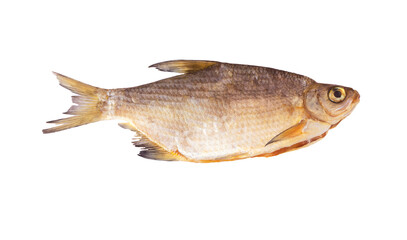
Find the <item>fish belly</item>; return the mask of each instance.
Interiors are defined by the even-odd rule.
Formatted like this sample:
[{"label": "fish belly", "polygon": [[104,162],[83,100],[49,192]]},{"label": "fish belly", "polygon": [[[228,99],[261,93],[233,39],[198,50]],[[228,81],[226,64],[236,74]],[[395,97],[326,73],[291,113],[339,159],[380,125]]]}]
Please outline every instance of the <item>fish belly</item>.
[{"label": "fish belly", "polygon": [[122,104],[121,108],[123,119],[132,123],[141,132],[154,142],[164,147],[168,151],[179,153],[187,159],[193,161],[210,161],[229,160],[260,155],[284,147],[279,144],[265,147],[267,142],[286,129],[299,122],[305,115],[299,99],[263,98],[241,99],[230,100],[226,99],[185,97],[181,99],[168,97],[159,101],[150,101],[146,104]]}]

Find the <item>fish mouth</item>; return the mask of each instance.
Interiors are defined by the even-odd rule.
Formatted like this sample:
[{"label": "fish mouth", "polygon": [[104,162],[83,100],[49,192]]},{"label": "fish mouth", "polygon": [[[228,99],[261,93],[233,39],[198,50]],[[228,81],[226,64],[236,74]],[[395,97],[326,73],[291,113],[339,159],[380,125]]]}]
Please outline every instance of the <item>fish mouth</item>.
[{"label": "fish mouth", "polygon": [[343,104],[339,104],[339,106],[338,107],[334,109],[333,113],[328,113],[330,116],[335,117],[336,117],[343,114],[343,112],[348,111],[346,110],[352,109],[358,104],[360,100],[360,96],[358,92],[355,90],[353,90],[353,91],[349,96],[344,102]]},{"label": "fish mouth", "polygon": [[349,106],[349,111],[344,115],[342,119],[343,119],[351,114],[360,100],[360,94],[355,90],[354,89],[354,93],[352,97],[352,100],[348,106]]},{"label": "fish mouth", "polygon": [[353,110],[359,102],[360,100],[360,95],[357,91],[352,89],[353,91],[344,102],[345,103],[341,104],[331,112],[330,111],[326,111],[327,114],[332,117],[338,117],[342,115],[342,119],[348,116]]},{"label": "fish mouth", "polygon": [[360,95],[355,89],[352,97],[352,100],[348,106],[349,106],[349,110],[350,110],[346,116],[347,116],[353,111],[356,106],[360,101]]},{"label": "fish mouth", "polygon": [[360,95],[355,89],[354,91],[354,97],[352,103],[352,104],[356,104],[360,102]]}]

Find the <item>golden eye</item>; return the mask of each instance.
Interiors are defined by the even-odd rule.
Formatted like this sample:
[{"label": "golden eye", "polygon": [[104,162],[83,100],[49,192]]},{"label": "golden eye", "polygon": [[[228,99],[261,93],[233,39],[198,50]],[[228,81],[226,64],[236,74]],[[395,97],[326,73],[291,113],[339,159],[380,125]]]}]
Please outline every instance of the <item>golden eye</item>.
[{"label": "golden eye", "polygon": [[337,103],[341,102],[345,99],[346,95],[346,92],[344,88],[340,87],[334,87],[330,89],[328,95],[329,100],[335,103]]}]

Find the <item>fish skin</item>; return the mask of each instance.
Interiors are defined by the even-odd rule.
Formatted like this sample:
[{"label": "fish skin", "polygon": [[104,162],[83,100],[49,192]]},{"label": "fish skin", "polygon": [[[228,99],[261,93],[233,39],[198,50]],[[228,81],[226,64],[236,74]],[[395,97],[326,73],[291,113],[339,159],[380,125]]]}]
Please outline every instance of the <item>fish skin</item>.
[{"label": "fish skin", "polygon": [[[334,105],[343,112],[334,117],[324,106],[330,106],[323,92],[335,85],[319,84],[305,76],[271,68],[216,62],[211,63],[207,61],[201,65],[196,61],[181,60],[185,62],[172,61],[151,65],[163,71],[186,72],[180,75],[132,88],[110,89],[103,93],[104,100],[97,105],[104,119],[118,119],[126,122],[129,129],[134,131],[146,141],[151,141],[150,154],[146,150],[143,157],[164,160],[180,160],[196,162],[210,162],[232,160],[258,156],[271,156],[306,146],[322,138],[330,128],[349,115],[359,100],[359,94],[352,89],[346,88],[350,95],[346,106]],[[287,136],[278,141],[268,144],[275,136]],[[290,134],[279,135],[291,127]],[[301,129],[291,129],[297,125],[301,125]],[[161,149],[153,153],[152,149]],[[147,142],[139,145],[146,146]],[[177,68],[181,64],[187,64]]]}]

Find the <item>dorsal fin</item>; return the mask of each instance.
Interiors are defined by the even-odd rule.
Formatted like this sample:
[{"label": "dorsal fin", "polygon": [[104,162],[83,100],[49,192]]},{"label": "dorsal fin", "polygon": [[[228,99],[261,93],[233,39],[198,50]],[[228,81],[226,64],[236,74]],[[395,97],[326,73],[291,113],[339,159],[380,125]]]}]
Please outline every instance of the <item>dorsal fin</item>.
[{"label": "dorsal fin", "polygon": [[154,67],[158,69],[158,70],[170,72],[186,73],[190,73],[205,69],[206,68],[213,65],[217,64],[220,62],[213,61],[191,60],[175,60],[171,61],[167,61],[154,64],[148,67]]},{"label": "dorsal fin", "polygon": [[136,132],[136,136],[133,139],[133,145],[142,149],[138,155],[145,158],[157,160],[164,160],[168,161],[179,160],[186,160],[184,156],[183,156],[177,151],[173,152],[165,149],[157,143],[151,140],[144,134],[138,130],[136,128],[132,123],[127,122],[125,123],[119,123],[119,126]]}]

